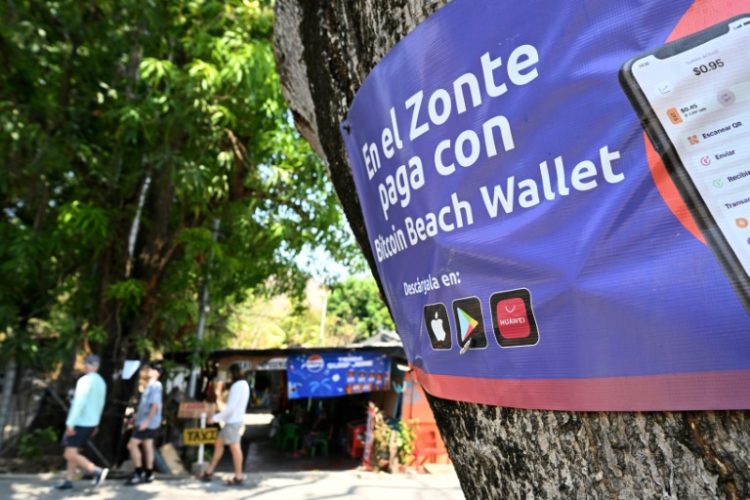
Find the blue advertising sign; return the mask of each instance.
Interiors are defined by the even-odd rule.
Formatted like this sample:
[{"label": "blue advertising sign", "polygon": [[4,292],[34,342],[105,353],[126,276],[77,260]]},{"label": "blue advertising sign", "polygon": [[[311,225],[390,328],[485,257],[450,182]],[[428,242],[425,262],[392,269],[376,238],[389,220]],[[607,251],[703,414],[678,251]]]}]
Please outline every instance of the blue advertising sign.
[{"label": "blue advertising sign", "polygon": [[320,398],[339,396],[385,390],[390,389],[390,359],[387,355],[374,352],[359,352],[355,353],[335,353],[305,354],[287,357],[288,398],[293,399],[313,397]]},{"label": "blue advertising sign", "polygon": [[750,16],[747,2],[695,0],[588,2],[458,0],[443,7],[404,38],[377,65],[360,88],[341,127],[378,272],[411,364],[428,392],[444,398],[507,406],[575,410],[660,410],[750,408],[750,287],[750,58]]}]

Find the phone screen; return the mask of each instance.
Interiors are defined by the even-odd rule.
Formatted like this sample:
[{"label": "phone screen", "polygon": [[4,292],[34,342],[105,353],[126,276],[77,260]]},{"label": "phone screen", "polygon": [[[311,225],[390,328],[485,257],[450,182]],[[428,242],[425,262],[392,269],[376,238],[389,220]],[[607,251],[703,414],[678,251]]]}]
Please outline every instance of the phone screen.
[{"label": "phone screen", "polygon": [[699,45],[684,51],[659,57],[659,52],[645,56],[632,64],[632,73],[683,165],[674,167],[684,169],[744,270],[750,276],[750,16],[734,20],[728,26],[728,31]]}]

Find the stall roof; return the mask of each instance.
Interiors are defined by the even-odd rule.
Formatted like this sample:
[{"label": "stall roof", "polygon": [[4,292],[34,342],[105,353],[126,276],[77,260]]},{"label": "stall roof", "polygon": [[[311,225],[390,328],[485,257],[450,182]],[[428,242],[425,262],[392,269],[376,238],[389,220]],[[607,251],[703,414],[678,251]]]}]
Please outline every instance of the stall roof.
[{"label": "stall roof", "polygon": [[[381,352],[397,358],[406,359],[406,355],[400,342],[396,343],[390,342],[379,342],[373,345],[363,344],[354,344],[346,346],[336,347],[298,347],[263,349],[224,349],[212,351],[208,358],[215,360],[228,357],[241,356],[270,357],[285,356],[289,356],[301,354],[324,353],[372,352]],[[193,351],[177,351],[164,354],[164,358],[170,360],[177,362],[187,362]]]},{"label": "stall roof", "polygon": [[386,347],[404,347],[397,333],[392,331],[383,331],[364,340],[350,344],[352,346],[363,346]]}]

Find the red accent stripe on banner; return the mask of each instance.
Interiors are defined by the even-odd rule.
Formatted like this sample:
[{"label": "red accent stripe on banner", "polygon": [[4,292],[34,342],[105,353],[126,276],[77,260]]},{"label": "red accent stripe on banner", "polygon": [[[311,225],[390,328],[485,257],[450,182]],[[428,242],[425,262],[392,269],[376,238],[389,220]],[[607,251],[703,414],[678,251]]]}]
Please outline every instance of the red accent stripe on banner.
[{"label": "red accent stripe on banner", "polygon": [[750,409],[750,370],[746,370],[657,375],[576,379],[489,379],[447,375],[430,374],[414,367],[417,378],[427,392],[435,396],[447,399],[500,406],[521,408],[576,411],[662,411]]}]

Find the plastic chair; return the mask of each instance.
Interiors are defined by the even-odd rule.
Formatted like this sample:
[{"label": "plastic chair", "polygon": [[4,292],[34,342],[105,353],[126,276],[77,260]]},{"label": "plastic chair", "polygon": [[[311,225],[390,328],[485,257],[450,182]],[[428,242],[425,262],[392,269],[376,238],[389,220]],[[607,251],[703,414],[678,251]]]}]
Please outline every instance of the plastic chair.
[{"label": "plastic chair", "polygon": [[287,450],[289,444],[293,445],[290,451],[295,451],[299,449],[301,436],[300,429],[296,424],[291,423],[287,423],[282,425],[279,438],[280,448],[282,451]]},{"label": "plastic chair", "polygon": [[328,455],[329,439],[324,435],[318,435],[313,438],[309,445],[309,452],[311,457],[316,457],[316,450],[320,449],[321,455],[327,457]]},{"label": "plastic chair", "polygon": [[437,432],[433,430],[418,430],[416,436],[414,452],[414,464],[419,471],[424,470],[424,464],[428,462],[434,463],[439,456],[447,454],[447,451],[437,446]]}]

